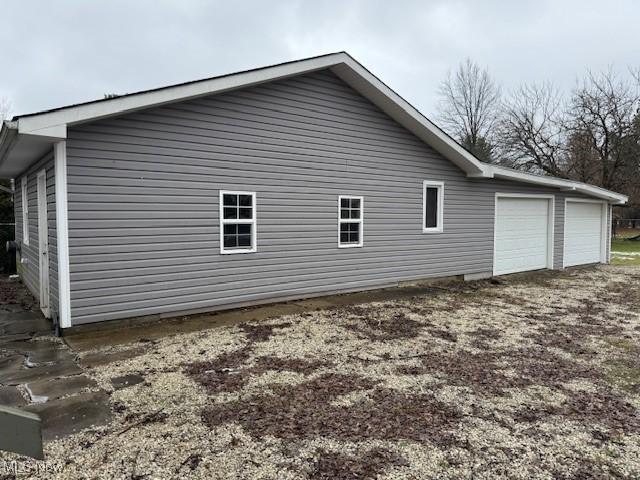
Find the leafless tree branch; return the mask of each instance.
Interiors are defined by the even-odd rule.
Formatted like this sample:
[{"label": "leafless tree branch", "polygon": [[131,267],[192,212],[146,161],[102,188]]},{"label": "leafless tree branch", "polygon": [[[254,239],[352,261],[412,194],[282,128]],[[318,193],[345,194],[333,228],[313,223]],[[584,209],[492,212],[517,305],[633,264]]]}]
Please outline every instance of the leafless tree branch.
[{"label": "leafless tree branch", "polygon": [[483,160],[490,160],[491,154],[491,135],[498,117],[501,92],[499,87],[491,78],[487,70],[481,68],[468,58],[454,73],[450,72],[439,88],[439,94],[441,98],[438,117],[440,124],[466,148]]},{"label": "leafless tree branch", "polygon": [[590,72],[572,94],[569,111],[569,116],[573,138],[579,137],[582,156],[575,155],[569,167],[573,169],[584,168],[584,162],[590,162],[592,173],[590,180],[605,188],[625,191],[633,181],[637,183],[640,170],[640,81],[637,77],[634,82],[623,81],[610,69],[605,72],[597,74]]},{"label": "leafless tree branch", "polygon": [[560,94],[552,84],[547,83],[540,85],[524,85],[511,93],[502,106],[502,115],[496,131],[501,155],[501,163],[505,163],[516,168],[559,176],[564,176],[564,168],[566,154],[567,124],[564,112],[565,108]]}]

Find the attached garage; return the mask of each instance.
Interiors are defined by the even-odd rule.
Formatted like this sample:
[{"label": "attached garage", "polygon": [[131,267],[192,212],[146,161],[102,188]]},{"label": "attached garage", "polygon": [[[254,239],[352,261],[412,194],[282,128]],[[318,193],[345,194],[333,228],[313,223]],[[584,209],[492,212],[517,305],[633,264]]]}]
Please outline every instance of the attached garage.
[{"label": "attached garage", "polygon": [[494,258],[493,275],[499,275],[548,268],[553,268],[553,231],[554,203],[553,196],[529,196],[510,194],[496,194],[494,241]]},{"label": "attached garage", "polygon": [[563,263],[564,267],[604,262],[606,261],[606,203],[598,201],[575,199],[567,199],[565,206],[564,249]]}]

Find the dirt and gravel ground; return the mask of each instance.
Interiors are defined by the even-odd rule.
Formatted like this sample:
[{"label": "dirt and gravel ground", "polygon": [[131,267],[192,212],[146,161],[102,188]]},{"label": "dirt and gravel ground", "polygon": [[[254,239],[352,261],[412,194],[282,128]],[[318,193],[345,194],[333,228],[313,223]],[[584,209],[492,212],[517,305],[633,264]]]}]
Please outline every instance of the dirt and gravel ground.
[{"label": "dirt and gravel ground", "polygon": [[[244,478],[248,479],[447,478],[640,478],[640,268],[604,266],[596,268],[510,279],[500,286],[486,282],[446,285],[425,296],[325,310],[175,336],[134,346],[137,356],[93,367],[87,372],[110,396],[113,422],[45,445],[49,467],[59,470],[55,478]],[[132,386],[114,388],[113,378],[132,378]]]}]

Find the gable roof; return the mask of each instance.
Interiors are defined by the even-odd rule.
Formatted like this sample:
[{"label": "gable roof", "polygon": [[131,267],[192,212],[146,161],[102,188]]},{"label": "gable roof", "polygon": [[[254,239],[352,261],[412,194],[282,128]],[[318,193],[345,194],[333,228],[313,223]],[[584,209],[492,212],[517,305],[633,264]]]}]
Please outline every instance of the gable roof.
[{"label": "gable roof", "polygon": [[321,70],[328,69],[400,124],[456,165],[470,177],[485,178],[507,178],[512,180],[574,190],[618,203],[626,203],[627,197],[582,183],[513,171],[481,162],[368,70],[345,52],[334,53],[211,78],[143,91],[14,117],[11,121],[3,123],[0,133],[0,177],[14,177],[21,173],[26,167],[49,149],[52,143],[66,139],[67,127],[148,108],[238,89]]}]

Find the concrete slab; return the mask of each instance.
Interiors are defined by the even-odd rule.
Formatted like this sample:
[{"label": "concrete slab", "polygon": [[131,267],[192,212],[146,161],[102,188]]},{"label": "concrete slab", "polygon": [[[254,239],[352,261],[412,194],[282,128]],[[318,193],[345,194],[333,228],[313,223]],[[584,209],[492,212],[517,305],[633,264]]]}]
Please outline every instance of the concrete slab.
[{"label": "concrete slab", "polygon": [[103,425],[109,422],[112,418],[109,403],[109,396],[103,391],[84,393],[42,404],[26,406],[26,410],[39,414],[42,420],[43,438],[48,440],[65,437],[89,427]]},{"label": "concrete slab", "polygon": [[[0,450],[10,451],[19,454],[42,460],[44,459],[42,440],[41,421],[40,417],[36,414],[8,407],[0,406],[0,431],[3,433],[0,436]],[[16,478],[12,476],[4,477],[1,478]]]},{"label": "concrete slab", "polygon": [[5,350],[26,355],[28,363],[35,364],[67,360],[71,355],[60,343],[53,341],[40,340],[38,341],[14,341],[5,343],[0,346],[0,350]]},{"label": "concrete slab", "polygon": [[17,387],[13,386],[0,386],[0,405],[12,407],[18,407],[26,405],[27,402]]},{"label": "concrete slab", "polygon": [[36,320],[44,319],[43,314],[38,312],[27,310],[19,310],[12,312],[0,312],[0,323],[9,322]]},{"label": "concrete slab", "polygon": [[83,375],[77,375],[73,376],[49,380],[42,380],[27,384],[26,386],[32,395],[37,397],[46,398],[48,402],[59,398],[75,394],[85,389],[97,387],[97,383],[93,380]]},{"label": "concrete slab", "polygon": [[0,371],[0,383],[7,385],[17,385],[43,380],[80,374],[83,372],[73,360],[66,360],[60,362],[29,368],[13,368],[7,371],[3,375]]},{"label": "concrete slab", "polygon": [[93,368],[93,367],[107,364],[129,359],[144,354],[147,349],[143,346],[137,346],[132,348],[111,352],[95,352],[89,353],[82,357],[79,360],[82,367],[87,368]]},{"label": "concrete slab", "polygon": [[0,336],[0,351],[6,343],[14,342],[15,341],[19,341],[30,340],[32,337],[32,335],[22,333],[24,334],[18,334],[4,335]]},{"label": "concrete slab", "polygon": [[52,323],[48,320],[41,316],[42,318],[18,320],[14,319],[2,326],[0,326],[0,335],[4,335],[23,334],[27,333],[40,335],[45,334],[50,334],[53,328]]},{"label": "concrete slab", "polygon": [[9,313],[14,312],[25,311],[25,306],[21,304],[13,303],[6,303],[1,305],[0,306],[0,313]]},{"label": "concrete slab", "polygon": [[111,379],[111,383],[115,390],[119,390],[125,388],[142,383],[145,379],[141,375],[135,374],[129,374],[127,375],[115,377]]},{"label": "concrete slab", "polygon": [[0,359],[0,384],[7,384],[7,378],[9,378],[17,372],[21,372],[25,368],[25,357],[20,354],[10,354]]}]

